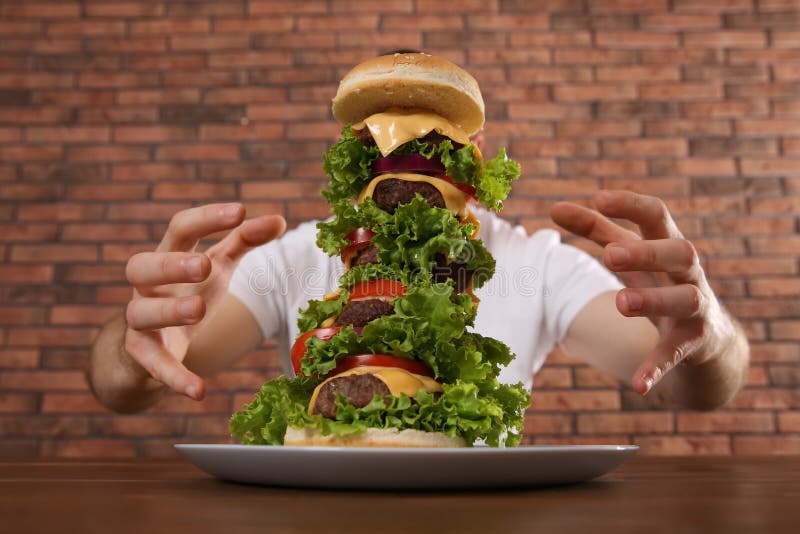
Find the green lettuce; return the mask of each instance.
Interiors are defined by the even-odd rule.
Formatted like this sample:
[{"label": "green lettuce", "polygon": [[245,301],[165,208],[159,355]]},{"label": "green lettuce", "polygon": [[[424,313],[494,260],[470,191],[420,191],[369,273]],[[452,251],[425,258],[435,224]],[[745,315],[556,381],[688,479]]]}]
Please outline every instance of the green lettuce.
[{"label": "green lettuce", "polygon": [[318,223],[317,243],[328,255],[338,255],[350,242],[342,237],[358,228],[370,228],[375,233],[371,242],[378,248],[378,261],[395,269],[415,273],[430,272],[437,267],[437,256],[446,257],[449,261],[465,263],[467,269],[474,272],[472,279],[472,287],[479,288],[494,274],[495,261],[479,239],[473,240],[469,239],[476,229],[474,224],[463,224],[447,209],[431,207],[418,195],[410,203],[400,204],[392,215],[380,209],[372,199],[365,199],[357,208],[346,201],[339,201],[332,209],[335,216],[331,221]]},{"label": "green lettuce", "polygon": [[[501,149],[495,158],[481,162],[476,147],[471,143],[455,150],[453,144],[448,138],[437,144],[428,143],[420,139],[415,139],[398,147],[392,154],[420,154],[429,159],[437,156],[444,166],[447,174],[454,182],[468,184],[476,189],[476,198],[488,208],[499,211],[510,190],[512,181],[520,177],[520,165],[508,158],[505,149]],[[349,126],[345,126],[340,141],[333,145],[324,156],[323,170],[330,177],[328,190],[322,191],[325,198],[333,204],[343,200],[350,200],[357,197],[370,180],[370,169],[375,160],[382,156],[375,145],[366,145],[359,140]]]},{"label": "green lettuce", "polygon": [[230,424],[231,434],[246,444],[282,445],[287,427],[314,428],[324,435],[346,436],[359,433],[368,428],[414,429],[462,437],[469,446],[480,438],[492,446],[515,446],[519,443],[524,411],[529,404],[529,396],[521,384],[510,386],[492,382],[480,386],[460,381],[443,385],[443,392],[439,397],[420,390],[412,398],[403,394],[391,398],[389,404],[377,395],[364,407],[356,408],[340,395],[336,396],[337,414],[335,420],[308,414],[307,409],[313,389],[312,384],[304,379],[289,379],[282,376],[265,384],[252,401],[231,417]]}]

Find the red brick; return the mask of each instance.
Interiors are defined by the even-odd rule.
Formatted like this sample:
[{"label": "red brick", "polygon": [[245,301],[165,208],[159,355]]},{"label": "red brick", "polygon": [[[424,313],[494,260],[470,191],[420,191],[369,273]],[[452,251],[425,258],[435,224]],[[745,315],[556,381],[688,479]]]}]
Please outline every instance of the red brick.
[{"label": "red brick", "polygon": [[646,30],[672,30],[681,31],[705,29],[716,29],[721,27],[721,17],[716,14],[667,13],[660,13],[652,15],[644,15],[640,16],[640,23],[642,28]]},{"label": "red brick", "polygon": [[567,82],[588,82],[592,81],[592,73],[590,67],[552,67],[545,66],[541,67],[521,67],[510,70],[510,82],[517,84],[541,84]]},{"label": "red brick", "polygon": [[720,412],[708,413],[686,412],[677,414],[677,430],[681,433],[687,432],[702,433],[738,432],[755,433],[769,433],[774,432],[775,426],[772,414],[760,412]]},{"label": "red brick", "polygon": [[569,31],[567,32],[516,33],[512,33],[510,39],[512,48],[543,47],[550,47],[557,48],[568,47],[589,46],[591,43],[591,33],[587,31]]},{"label": "red brick", "polygon": [[249,3],[249,13],[253,15],[295,14],[306,13],[326,13],[329,7],[322,2],[297,2],[290,0],[251,0]]},{"label": "red brick", "polygon": [[800,122],[789,119],[743,119],[736,121],[735,125],[737,134],[743,136],[763,136],[786,135],[800,135]]},{"label": "red brick", "polygon": [[557,392],[547,391],[534,393],[532,397],[532,407],[536,412],[549,411],[587,411],[610,410],[618,410],[620,406],[619,395],[616,391],[607,391],[603,390],[591,391],[584,391]]},{"label": "red brick", "polygon": [[642,126],[640,122],[636,121],[618,121],[562,120],[557,122],[556,127],[556,133],[558,137],[598,137],[602,138],[613,137],[637,137],[641,134]]},{"label": "red brick", "polygon": [[660,32],[630,31],[619,31],[615,32],[596,32],[595,39],[597,46],[607,48],[645,49],[676,48],[679,43],[678,34],[674,33]]},{"label": "red brick", "polygon": [[660,196],[684,196],[690,193],[689,181],[684,177],[666,177],[658,178],[650,177],[646,178],[626,177],[608,177],[602,179],[602,183],[601,187],[607,189],[625,189],[644,194]]},{"label": "red brick", "polygon": [[209,56],[209,67],[214,68],[233,68],[256,67],[279,66],[286,66],[291,65],[291,55],[280,51],[248,51],[246,52],[234,52],[212,53]]},{"label": "red brick", "polygon": [[[800,390],[794,389],[787,389],[773,388],[771,389],[747,389],[741,390],[728,407],[732,409],[745,410],[784,410],[800,407]],[[798,324],[794,324],[796,332],[798,328]],[[776,322],[773,322],[772,325],[774,329]]]},{"label": "red brick", "polygon": [[660,65],[656,66],[625,66],[603,67],[597,67],[596,74],[598,81],[618,81],[622,80],[627,81],[677,81],[681,79],[680,71],[678,66],[667,66]]},{"label": "red brick", "polygon": [[159,82],[156,73],[95,73],[97,72],[81,73],[78,80],[78,86],[83,87],[116,88],[136,86],[147,87],[158,85]]},{"label": "red brick", "polygon": [[[39,351],[35,349],[0,349],[0,368],[38,368],[40,363]],[[0,412],[3,412],[3,397],[0,393]]]},{"label": "red brick", "polygon": [[[750,238],[749,243],[753,254],[787,255],[796,255],[800,254],[800,236],[773,236],[769,237]],[[765,204],[764,214],[773,214],[774,210]]]},{"label": "red brick", "polygon": [[579,434],[645,434],[672,433],[674,427],[672,414],[667,412],[633,412],[629,413],[611,413],[577,414],[577,430]]},{"label": "red brick", "polygon": [[688,149],[686,141],[682,139],[629,139],[627,140],[610,140],[602,142],[602,151],[604,155],[617,156],[680,156],[688,154]]},{"label": "red brick", "polygon": [[124,143],[153,143],[175,141],[188,141],[196,139],[197,136],[195,128],[185,127],[159,125],[157,126],[118,126],[114,128],[114,141]]},{"label": "red brick", "polygon": [[203,51],[218,50],[231,50],[248,49],[250,45],[250,36],[247,34],[238,34],[206,35],[201,35],[183,36],[177,35],[170,38],[170,46],[172,50],[182,51],[191,50]]},{"label": "red brick", "polygon": [[800,138],[796,139],[782,139],[781,144],[782,149],[785,154],[796,155],[800,155]]},{"label": "red brick", "polygon": [[153,200],[173,200],[178,199],[197,200],[236,199],[236,188],[234,184],[197,183],[190,184],[182,183],[158,183],[153,186],[152,193]]},{"label": "red brick", "polygon": [[779,198],[754,198],[750,200],[750,208],[752,213],[757,214],[769,214],[793,212],[796,213],[800,210],[800,196],[790,196]]},{"label": "red brick", "polygon": [[57,280],[62,282],[77,283],[77,284],[88,283],[125,282],[124,266],[112,265],[63,265],[57,272]]},{"label": "red brick", "polygon": [[0,21],[0,35],[40,35],[44,26],[42,21],[2,20],[4,21]]},{"label": "red brick", "polygon": [[545,415],[533,413],[525,415],[523,432],[526,436],[537,435],[568,435],[572,433],[572,416],[559,414],[553,415]]},{"label": "red brick", "polygon": [[168,3],[167,8],[167,14],[170,16],[195,16],[228,15],[236,15],[241,16],[245,14],[245,2],[238,0],[233,2],[199,1],[194,1],[186,3]]},{"label": "red brick", "polygon": [[78,121],[85,123],[100,123],[104,124],[113,123],[155,123],[158,119],[159,111],[155,106],[140,106],[136,107],[119,107],[87,108],[79,109],[78,114]]},{"label": "red brick", "polygon": [[196,175],[194,167],[190,164],[150,163],[142,164],[115,165],[112,171],[112,179],[121,181],[134,180],[158,180],[162,179],[173,180],[183,180],[194,179]]},{"label": "red brick", "polygon": [[752,10],[752,0],[705,0],[701,3],[694,0],[674,0],[674,9],[679,12],[683,11],[690,12],[748,12]]},{"label": "red brick", "polygon": [[67,149],[67,160],[77,162],[118,162],[141,161],[150,159],[150,150],[146,147],[120,146],[107,145],[99,145],[88,147],[72,147]]},{"label": "red brick", "polygon": [[0,16],[11,19],[24,18],[41,19],[78,18],[80,15],[80,3],[71,1],[60,1],[58,2],[35,3],[15,2],[6,3],[0,6]]},{"label": "red brick", "polygon": [[646,163],[641,160],[615,159],[594,159],[592,160],[567,160],[560,162],[559,166],[560,174],[576,176],[584,175],[593,176],[618,175],[646,175]]},{"label": "red brick", "polygon": [[[758,217],[744,217],[738,218],[720,217],[716,217],[705,221],[704,233],[708,235],[720,234],[751,235],[789,234],[793,233],[794,221],[790,218]],[[767,262],[771,258],[762,258]]]},{"label": "red brick", "polygon": [[48,34],[60,36],[67,35],[90,36],[117,35],[123,35],[126,30],[126,25],[124,21],[114,20],[85,20],[81,21],[55,22],[48,25],[47,30]]},{"label": "red brick", "polygon": [[0,127],[0,143],[12,143],[21,141],[22,137],[21,132],[23,131],[19,128],[5,127]]},{"label": "red brick", "polygon": [[105,241],[134,241],[147,239],[148,235],[148,230],[146,225],[138,224],[69,224],[63,226],[61,237],[62,241],[86,241],[90,242]]},{"label": "red brick", "polygon": [[742,83],[727,86],[726,93],[728,98],[767,98],[790,97],[795,97],[800,89],[800,83],[796,82],[770,82],[768,83]]},{"label": "red brick", "polygon": [[210,90],[206,93],[205,102],[209,104],[234,104],[239,103],[246,104],[264,102],[272,102],[270,103],[283,102],[286,100],[286,90],[279,88],[247,87],[249,88],[234,88],[214,89]]},{"label": "red brick", "polygon": [[14,414],[33,413],[37,411],[37,401],[38,395],[29,393],[12,393],[0,392],[0,413],[10,413]]},{"label": "red brick", "polygon": [[766,33],[761,31],[729,30],[724,31],[706,32],[698,32],[686,33],[684,36],[684,46],[689,47],[709,47],[732,48],[764,48],[766,45]]},{"label": "red brick", "polygon": [[778,425],[779,431],[785,433],[793,432],[797,433],[800,432],[800,412],[790,412],[786,413],[778,413]]},{"label": "red brick", "polygon": [[782,435],[776,436],[733,436],[733,448],[734,454],[755,456],[758,455],[796,455],[800,454],[800,436]]},{"label": "red brick", "polygon": [[73,221],[96,220],[101,219],[104,212],[104,207],[99,204],[75,203],[70,203],[63,201],[52,203],[26,203],[18,208],[17,215],[18,221]]},{"label": "red brick", "polygon": [[568,157],[581,156],[594,156],[598,154],[598,148],[596,142],[592,141],[570,140],[538,140],[536,141],[517,141],[512,143],[511,148],[511,152],[517,157],[528,156],[545,157],[564,156]]},{"label": "red brick", "polygon": [[144,55],[131,57],[128,61],[128,65],[131,70],[139,70],[143,71],[156,70],[166,71],[183,70],[195,70],[204,68],[206,64],[206,57],[202,54],[198,53],[196,54],[164,55]]},{"label": "red brick", "polygon": [[800,340],[800,321],[773,321],[770,325],[770,334],[772,334],[772,339],[779,340]]},{"label": "red brick", "polygon": [[294,17],[286,16],[272,16],[268,18],[220,18],[215,21],[214,26],[214,32],[219,34],[226,33],[261,33],[268,32],[273,33],[293,30],[295,26],[295,21]]},{"label": "red brick", "polygon": [[45,322],[46,313],[44,308],[25,307],[15,306],[0,306],[0,325],[28,325],[41,324]]},{"label": "red brick", "polygon": [[119,308],[115,306],[107,306],[105,307],[96,305],[86,306],[60,305],[51,307],[50,323],[54,324],[71,325],[81,325],[100,326],[119,313]]},{"label": "red brick", "polygon": [[28,371],[7,371],[0,371],[0,386],[5,390],[12,391],[16,390],[33,391],[83,390],[87,387],[83,371],[46,371],[42,370]]},{"label": "red brick", "polygon": [[603,101],[626,100],[636,98],[637,94],[637,90],[636,86],[628,84],[584,84],[580,85],[566,84],[559,84],[554,89],[554,96],[556,100],[569,101]]},{"label": "red brick", "polygon": [[[790,362],[800,362],[800,344],[793,342],[781,342],[755,343],[751,342],[750,346],[751,352],[751,362],[778,362],[783,363]],[[770,303],[775,299],[769,299]]]},{"label": "red brick", "polygon": [[663,83],[649,83],[640,85],[640,97],[645,100],[691,100],[707,98],[721,98],[723,95],[723,89],[721,85],[714,83],[675,83],[665,82]]},{"label": "red brick", "polygon": [[636,51],[630,50],[607,49],[564,48],[560,47],[553,50],[554,62],[557,64],[576,64],[605,65],[628,64],[637,62]]},{"label": "red brick", "polygon": [[56,239],[58,229],[53,225],[36,224],[2,224],[0,227],[0,234],[6,242],[51,241]]},{"label": "red brick", "polygon": [[711,436],[647,436],[637,437],[635,442],[641,449],[640,453],[649,456],[718,456],[731,454],[730,437],[723,435],[713,435]]},{"label": "red brick", "polygon": [[0,192],[0,200],[13,200],[17,201],[28,200],[54,200],[58,195],[58,188],[46,185],[25,185],[9,184],[4,186]]},{"label": "red brick", "polygon": [[37,161],[60,160],[63,156],[63,147],[59,146],[42,146],[20,145],[6,145],[0,147],[0,161],[6,162],[29,161]]},{"label": "red brick", "polygon": [[714,118],[736,118],[745,116],[749,117],[761,115],[766,115],[769,111],[769,106],[767,101],[759,99],[760,100],[741,100],[743,101],[730,100],[722,102],[689,102],[682,104],[683,113],[687,117]]},{"label": "red brick", "polygon": [[88,51],[110,53],[130,53],[153,52],[167,52],[167,37],[120,37],[118,38],[95,38],[87,39],[85,45]]},{"label": "red brick", "polygon": [[751,279],[748,284],[751,296],[772,297],[779,297],[796,296],[800,295],[800,279],[792,277],[790,278],[763,278]]},{"label": "red brick", "polygon": [[773,176],[796,175],[800,175],[800,159],[776,158],[743,158],[741,161],[741,170],[743,174],[748,174],[766,176]]},{"label": "red brick", "polygon": [[88,434],[89,428],[88,419],[79,417],[40,417],[35,418],[25,417],[0,417],[0,433],[6,436],[80,436]]},{"label": "red brick", "polygon": [[235,160],[239,158],[239,150],[238,146],[229,144],[196,144],[192,145],[170,145],[157,147],[156,158],[160,160]]},{"label": "red brick", "polygon": [[800,31],[772,31],[772,46],[779,48],[796,48],[800,47]]},{"label": "red brick", "polygon": [[90,17],[157,17],[164,14],[164,6],[159,3],[143,2],[139,1],[133,2],[120,1],[110,2],[101,1],[97,2],[86,2],[84,7],[86,15]]},{"label": "red brick", "polygon": [[645,135],[649,137],[673,137],[678,136],[682,137],[697,136],[728,136],[732,134],[733,128],[730,121],[723,120],[678,119],[680,120],[655,120],[645,122]]},{"label": "red brick", "polygon": [[200,101],[200,92],[196,89],[172,89],[160,90],[152,90],[120,91],[117,96],[119,103],[125,105],[160,104],[183,104],[196,103]]},{"label": "red brick", "polygon": [[52,281],[54,272],[52,265],[30,265],[20,266],[0,265],[0,279],[5,282],[24,283],[44,283]]},{"label": "red brick", "polygon": [[713,176],[732,175],[736,174],[735,163],[733,159],[717,158],[685,158],[676,160],[667,160],[656,162],[655,174],[687,175],[694,176]]},{"label": "red brick", "polygon": [[210,22],[207,18],[189,19],[180,19],[170,18],[163,19],[140,21],[133,21],[130,26],[131,35],[143,34],[147,35],[158,34],[163,34],[170,35],[192,33],[200,33],[204,34],[210,32]]},{"label": "red brick", "polygon": [[37,245],[20,244],[12,246],[10,258],[12,262],[49,262],[58,263],[62,262],[77,263],[93,263],[97,261],[97,247],[93,245],[63,245],[59,244]]},{"label": "red brick", "polygon": [[284,126],[276,124],[250,124],[246,125],[202,125],[200,128],[200,139],[205,140],[254,140],[281,139],[284,135]]},{"label": "red brick", "polygon": [[61,126],[59,127],[32,127],[26,129],[26,141],[37,144],[49,142],[72,143],[101,142],[108,142],[110,139],[110,132],[108,127],[94,126]]}]

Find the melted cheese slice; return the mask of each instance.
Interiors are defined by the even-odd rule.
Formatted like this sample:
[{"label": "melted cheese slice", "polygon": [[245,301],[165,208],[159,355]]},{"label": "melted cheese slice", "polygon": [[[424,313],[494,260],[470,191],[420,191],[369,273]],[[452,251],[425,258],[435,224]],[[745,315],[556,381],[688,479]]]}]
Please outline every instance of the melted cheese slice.
[{"label": "melted cheese slice", "polygon": [[457,126],[438,115],[429,111],[392,109],[385,112],[375,114],[362,121],[351,126],[353,132],[359,132],[366,127],[370,132],[382,155],[387,156],[397,148],[402,145],[417,138],[421,138],[434,131],[463,145],[470,144],[469,136]]},{"label": "melted cheese slice", "polygon": [[313,410],[320,390],[328,382],[336,378],[354,375],[371,374],[386,384],[392,396],[398,396],[403,393],[410,397],[422,388],[426,393],[443,392],[442,385],[429,377],[415,374],[399,368],[374,366],[360,366],[329,378],[316,387],[309,402],[308,413],[313,416]]}]

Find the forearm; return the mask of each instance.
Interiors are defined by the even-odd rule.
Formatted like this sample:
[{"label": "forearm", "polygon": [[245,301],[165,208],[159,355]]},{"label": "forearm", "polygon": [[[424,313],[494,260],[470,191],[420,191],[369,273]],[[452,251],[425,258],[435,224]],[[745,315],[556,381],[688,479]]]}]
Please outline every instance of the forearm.
[{"label": "forearm", "polygon": [[122,413],[131,413],[144,410],[156,402],[164,389],[163,385],[155,380],[136,362],[125,351],[125,335],[127,327],[124,314],[120,313],[105,325],[97,337],[91,349],[87,377],[93,394],[100,403],[111,410]]}]

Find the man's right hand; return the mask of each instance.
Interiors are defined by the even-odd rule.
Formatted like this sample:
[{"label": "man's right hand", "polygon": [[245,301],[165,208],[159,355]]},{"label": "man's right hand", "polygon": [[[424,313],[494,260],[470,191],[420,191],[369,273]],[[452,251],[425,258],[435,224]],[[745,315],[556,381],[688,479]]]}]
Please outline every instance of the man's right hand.
[{"label": "man's right hand", "polygon": [[[205,387],[202,379],[182,364],[193,338],[207,319],[213,315],[216,306],[227,292],[228,283],[234,270],[244,253],[281,235],[285,229],[285,220],[277,215],[268,215],[245,221],[245,209],[240,203],[207,205],[181,211],[172,218],[165,234],[156,251],[136,254],[129,259],[125,274],[133,289],[133,296],[127,307],[124,350],[151,377],[172,389],[197,400],[204,398]],[[195,252],[198,242],[209,235],[226,230],[231,230],[224,238],[203,253]]]}]

